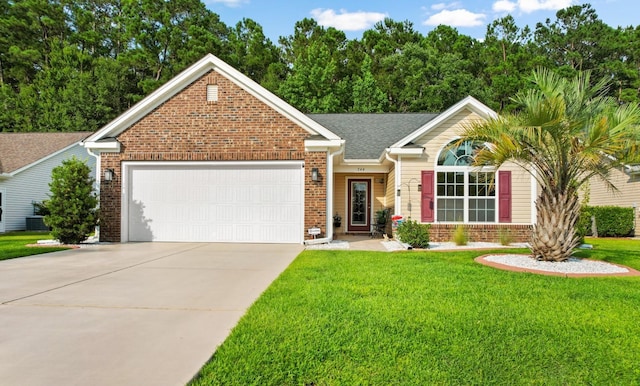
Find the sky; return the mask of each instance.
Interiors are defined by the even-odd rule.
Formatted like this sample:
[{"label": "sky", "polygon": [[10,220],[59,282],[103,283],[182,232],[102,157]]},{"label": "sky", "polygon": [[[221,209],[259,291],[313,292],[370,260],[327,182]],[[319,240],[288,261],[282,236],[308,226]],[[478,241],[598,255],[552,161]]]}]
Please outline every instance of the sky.
[{"label": "sky", "polygon": [[458,32],[481,40],[486,32],[486,26],[495,20],[511,13],[519,27],[529,26],[533,30],[537,22],[545,22],[547,18],[554,21],[557,10],[573,5],[590,3],[601,20],[612,27],[640,25],[638,17],[640,6],[639,0],[594,0],[588,1],[566,0],[469,0],[447,1],[405,0],[354,0],[223,0],[203,0],[208,9],[216,13],[227,26],[233,26],[244,18],[249,18],[261,25],[265,34],[273,43],[277,43],[279,37],[293,34],[295,23],[305,18],[314,18],[321,26],[334,27],[345,32],[348,39],[360,39],[364,31],[373,27],[375,23],[388,17],[396,21],[408,20],[413,23],[414,29],[425,35],[438,25],[443,24],[456,28]]}]

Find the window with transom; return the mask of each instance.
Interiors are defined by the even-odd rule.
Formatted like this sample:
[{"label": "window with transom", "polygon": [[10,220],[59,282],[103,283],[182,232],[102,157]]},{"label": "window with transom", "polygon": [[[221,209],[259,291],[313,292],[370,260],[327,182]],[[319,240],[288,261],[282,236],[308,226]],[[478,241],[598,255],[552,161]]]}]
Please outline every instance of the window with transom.
[{"label": "window with transom", "polygon": [[497,200],[495,186],[495,172],[493,168],[473,166],[474,158],[478,151],[486,146],[484,143],[467,141],[453,141],[443,148],[437,160],[435,198],[436,208],[436,222],[496,222]]}]

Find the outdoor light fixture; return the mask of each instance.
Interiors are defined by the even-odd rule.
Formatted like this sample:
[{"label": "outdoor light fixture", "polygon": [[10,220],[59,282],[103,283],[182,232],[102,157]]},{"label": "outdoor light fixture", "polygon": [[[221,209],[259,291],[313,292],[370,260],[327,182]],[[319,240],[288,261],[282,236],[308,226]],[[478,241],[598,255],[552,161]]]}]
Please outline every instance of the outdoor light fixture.
[{"label": "outdoor light fixture", "polygon": [[114,174],[114,170],[109,168],[106,168],[104,172],[104,181],[106,181],[108,182],[113,180]]},{"label": "outdoor light fixture", "polygon": [[397,189],[396,196],[400,197],[401,193],[401,190],[399,189]]},{"label": "outdoor light fixture", "polygon": [[312,181],[317,182],[319,179],[319,175],[318,168],[312,168],[311,173],[311,177]]}]

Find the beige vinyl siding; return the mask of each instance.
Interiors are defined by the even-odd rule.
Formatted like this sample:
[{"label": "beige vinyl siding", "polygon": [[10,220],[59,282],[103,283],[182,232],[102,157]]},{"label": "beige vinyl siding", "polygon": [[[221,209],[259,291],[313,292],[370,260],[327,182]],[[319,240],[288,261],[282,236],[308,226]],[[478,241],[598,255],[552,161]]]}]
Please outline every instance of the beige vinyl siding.
[{"label": "beige vinyl siding", "polygon": [[[421,194],[418,190],[418,186],[421,182],[421,171],[434,171],[438,156],[443,146],[458,137],[464,125],[481,118],[470,110],[465,110],[452,117],[417,140],[415,144],[422,145],[426,151],[419,157],[401,157],[400,163],[401,173],[401,208],[395,212],[419,221],[421,217]],[[531,210],[532,206],[531,187],[531,176],[527,171],[514,164],[507,164],[498,170],[507,170],[512,171],[512,224],[531,224],[532,220]]]},{"label": "beige vinyl siding", "polygon": [[[392,169],[387,176],[385,183],[386,185],[385,201],[384,203],[385,207],[394,209],[395,203],[395,197],[396,193],[395,188],[395,169]],[[393,214],[394,212],[392,209],[391,213]]]},{"label": "beige vinyl siding", "polygon": [[631,176],[618,169],[613,169],[610,176],[610,180],[619,191],[610,191],[607,187],[600,179],[592,178],[589,183],[589,188],[588,205],[595,206],[605,206],[609,205],[625,207],[632,207],[634,203],[640,206],[640,175],[636,174]]},{"label": "beige vinyl siding", "polygon": [[433,170],[432,164],[427,161],[427,157],[423,156],[418,158],[411,158],[401,157],[399,164],[402,171],[400,183],[400,208],[395,208],[395,213],[414,220],[420,221],[421,217],[421,192],[418,191],[418,185],[421,184],[421,172],[424,170]]},{"label": "beige vinyl siding", "polygon": [[372,176],[373,178],[372,182],[373,194],[373,213],[374,219],[376,211],[383,209],[387,206],[385,202],[386,202],[386,188],[388,181],[386,174],[376,174]]},{"label": "beige vinyl siding", "polygon": [[[640,221],[640,210],[636,208],[640,205],[640,174],[629,175],[618,169],[613,169],[610,176],[610,180],[618,190],[616,191],[610,191],[602,181],[596,178],[592,178],[589,182],[588,190],[588,205],[595,206],[610,206],[631,207],[636,206],[635,215],[635,224],[636,230]],[[634,233],[638,235],[638,230]]]},{"label": "beige vinyl siding", "polygon": [[436,163],[438,155],[443,146],[458,137],[462,131],[465,125],[467,125],[474,121],[481,119],[478,115],[466,109],[461,111],[421,137],[416,142],[417,145],[422,145],[425,149],[425,153],[427,157],[426,161],[431,163],[432,167]]},{"label": "beige vinyl siding", "polygon": [[[373,196],[371,218],[374,221],[376,211],[380,210],[386,207],[387,195],[387,187],[390,182],[392,191],[393,189],[393,179],[389,179],[387,175],[382,173],[372,174],[336,173],[334,175],[334,216],[337,212],[343,219],[341,228],[337,228],[337,233],[342,233],[346,232],[348,201],[347,179],[370,179],[373,192]],[[393,199],[390,204],[393,206]]]},{"label": "beige vinyl siding", "polygon": [[611,172],[611,181],[618,191],[611,191],[599,178],[592,178],[589,182],[589,205],[598,206],[608,205],[623,206],[633,206],[633,202],[640,206],[640,175],[636,174],[631,176],[619,169],[613,169]]},{"label": "beige vinyl siding", "polygon": [[346,178],[345,180],[346,175],[341,173],[335,173],[334,176],[334,197],[333,201],[334,209],[334,216],[337,212],[342,218],[342,227],[338,228],[342,233],[346,227],[347,216],[346,209]]}]

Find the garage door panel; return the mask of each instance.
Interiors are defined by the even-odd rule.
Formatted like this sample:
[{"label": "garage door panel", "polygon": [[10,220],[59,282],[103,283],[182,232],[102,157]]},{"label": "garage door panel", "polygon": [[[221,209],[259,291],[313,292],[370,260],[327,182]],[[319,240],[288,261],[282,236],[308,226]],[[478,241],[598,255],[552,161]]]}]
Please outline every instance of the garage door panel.
[{"label": "garage door panel", "polygon": [[234,165],[213,164],[203,165],[182,165],[176,164],[129,165],[128,222],[128,235],[130,241],[195,241],[218,242],[283,242],[298,243],[302,241],[303,227],[303,174],[302,163]]}]

